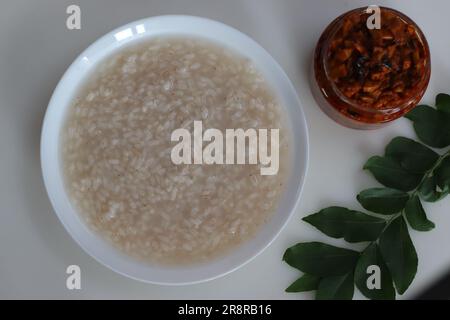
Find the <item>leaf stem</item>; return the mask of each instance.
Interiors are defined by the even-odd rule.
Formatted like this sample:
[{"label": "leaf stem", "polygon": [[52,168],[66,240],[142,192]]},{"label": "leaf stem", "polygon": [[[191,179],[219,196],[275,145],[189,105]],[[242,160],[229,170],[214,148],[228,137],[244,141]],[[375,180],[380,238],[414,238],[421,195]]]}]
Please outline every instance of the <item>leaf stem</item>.
[{"label": "leaf stem", "polygon": [[[421,181],[417,187],[411,192],[411,197],[417,196],[419,192],[420,188],[426,179],[432,175],[442,162],[445,159],[450,156],[450,148],[448,151],[441,155],[439,155],[439,157],[436,161],[432,168],[425,172],[423,177]],[[363,251],[364,251],[372,245],[378,243],[380,237],[384,232],[390,225],[392,222],[401,216],[404,215],[404,208],[402,211],[391,216],[387,221],[386,225],[381,232],[378,238],[370,243]]]},{"label": "leaf stem", "polygon": [[420,189],[422,185],[427,178],[431,177],[435,170],[439,167],[443,160],[450,156],[450,148],[447,152],[439,156],[439,157],[436,162],[433,166],[432,168],[425,172],[423,177],[421,181],[417,187],[412,191],[411,196],[417,196]]}]

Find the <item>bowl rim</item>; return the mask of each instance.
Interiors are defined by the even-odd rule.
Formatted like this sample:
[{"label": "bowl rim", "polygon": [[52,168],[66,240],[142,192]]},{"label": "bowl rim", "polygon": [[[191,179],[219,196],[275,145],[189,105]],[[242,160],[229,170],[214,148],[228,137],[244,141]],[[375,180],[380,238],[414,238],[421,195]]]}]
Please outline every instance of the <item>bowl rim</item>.
[{"label": "bowl rim", "polygon": [[[284,71],[272,56],[261,46],[247,35],[223,23],[206,18],[186,15],[163,15],[137,20],[112,30],[92,43],[74,60],[61,78],[52,95],[45,114],[42,127],[40,153],[41,168],[45,187],[52,206],[61,223],[77,244],[90,256],[106,267],[122,275],[143,282],[162,285],[185,285],[206,282],[227,275],[251,261],[269,246],[279,235],[295,212],[301,197],[309,164],[309,138],[307,122],[302,104],[294,87]],[[157,36],[172,35],[194,35],[194,28],[200,29],[204,28],[204,38],[216,43],[222,43],[223,39],[213,37],[208,30],[215,30],[218,35],[241,42],[253,51],[250,59],[264,61],[268,66],[260,64],[259,68],[270,68],[279,83],[272,79],[272,86],[276,87],[275,92],[290,101],[289,107],[284,105],[290,122],[292,135],[293,155],[298,163],[291,163],[292,170],[297,172],[290,180],[294,190],[284,191],[290,198],[286,211],[272,226],[272,221],[279,212],[274,213],[270,222],[272,229],[262,234],[261,230],[250,239],[230,251],[239,251],[241,254],[231,252],[213,261],[198,265],[174,267],[151,265],[139,262],[120,252],[92,231],[81,219],[71,204],[64,186],[59,157],[59,133],[64,121],[64,115],[80,86],[98,61],[127,45],[138,42],[140,38],[145,39]],[[247,54],[244,49],[238,48],[236,43],[235,49],[242,54]],[[120,33],[122,38],[118,40]]]}]

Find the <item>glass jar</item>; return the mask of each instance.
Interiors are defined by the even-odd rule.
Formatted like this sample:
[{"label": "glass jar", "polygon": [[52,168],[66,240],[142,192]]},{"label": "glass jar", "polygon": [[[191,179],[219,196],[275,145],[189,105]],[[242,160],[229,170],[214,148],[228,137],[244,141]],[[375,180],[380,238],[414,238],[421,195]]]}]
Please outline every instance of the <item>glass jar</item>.
[{"label": "glass jar", "polygon": [[380,7],[380,29],[369,29],[368,19],[373,16],[374,12],[367,12],[367,8],[359,8],[348,12],[335,19],[324,31],[317,44],[314,56],[312,90],[319,105],[326,114],[339,123],[348,127],[358,129],[372,129],[380,127],[404,115],[416,106],[422,98],[430,81],[431,67],[429,46],[424,35],[418,26],[409,18],[403,14],[390,8]]}]

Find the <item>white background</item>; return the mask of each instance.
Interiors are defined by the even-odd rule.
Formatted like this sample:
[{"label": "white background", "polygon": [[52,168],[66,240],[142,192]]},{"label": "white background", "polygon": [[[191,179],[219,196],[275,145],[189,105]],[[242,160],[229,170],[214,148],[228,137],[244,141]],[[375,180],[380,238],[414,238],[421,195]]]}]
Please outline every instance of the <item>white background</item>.
[{"label": "white background", "polygon": [[[284,250],[297,242],[319,240],[340,245],[345,244],[324,237],[299,219],[328,205],[343,205],[359,209],[354,196],[364,188],[378,185],[361,167],[372,154],[382,154],[384,145],[397,135],[414,136],[410,123],[403,118],[387,128],[376,131],[363,132],[346,129],[336,124],[320,111],[311,96],[308,82],[312,51],[319,36],[327,24],[338,15],[353,8],[373,4],[365,1],[349,0],[164,0],[157,1],[147,0],[83,0],[74,1],[39,0],[4,0],[0,6],[0,298],[97,298],[192,299],[310,299],[312,294],[285,294],[284,290],[300,274],[280,261]],[[59,222],[50,205],[42,182],[39,159],[39,139],[42,121],[49,98],[63,72],[81,51],[100,36],[121,25],[142,18],[162,14],[187,14],[207,17],[224,22],[248,34],[269,51],[285,70],[299,93],[309,126],[311,151],[310,166],[302,199],[295,215],[278,239],[263,253],[247,265],[227,276],[207,283],[182,287],[165,287],[140,283],[116,274],[93,260],[78,247]],[[450,92],[450,43],[449,28],[450,2],[445,0],[398,0],[378,2],[398,9],[410,16],[421,26],[430,43],[433,67],[432,80],[423,102],[432,103],[437,92]],[[411,232],[420,259],[418,274],[411,288],[403,298],[410,298],[420,293],[450,267],[450,198],[427,207],[430,218],[438,227],[430,233]],[[79,4],[82,11],[82,31],[70,31],[65,28],[66,8],[70,4]],[[65,288],[66,267],[71,264],[80,265],[82,272],[82,291],[70,291]]]}]

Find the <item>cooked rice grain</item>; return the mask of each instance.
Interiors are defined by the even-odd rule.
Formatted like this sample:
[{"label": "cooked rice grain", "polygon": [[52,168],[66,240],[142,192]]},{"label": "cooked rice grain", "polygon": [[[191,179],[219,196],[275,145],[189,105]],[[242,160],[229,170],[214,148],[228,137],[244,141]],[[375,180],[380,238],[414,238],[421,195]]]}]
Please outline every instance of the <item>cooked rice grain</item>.
[{"label": "cooked rice grain", "polygon": [[[289,133],[285,125],[281,107],[263,77],[248,60],[229,50],[199,39],[175,38],[160,38],[127,48],[107,58],[90,77],[69,110],[61,139],[63,166],[67,189],[74,205],[90,227],[127,254],[142,260],[168,264],[179,264],[199,262],[218,257],[252,237],[275,211],[284,187],[288,169],[288,151]],[[170,158],[170,152],[175,143],[170,142],[171,131],[183,127],[193,131],[193,120],[203,120],[203,128],[216,128],[223,131],[227,128],[280,128],[280,170],[276,176],[260,176],[259,165],[173,165]]]}]

